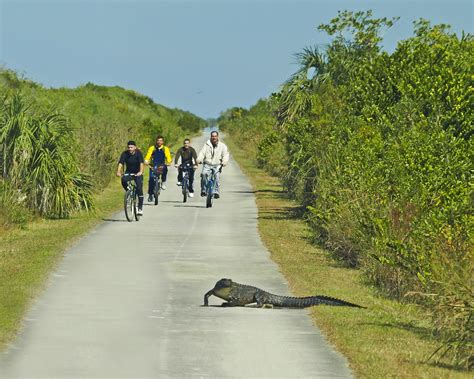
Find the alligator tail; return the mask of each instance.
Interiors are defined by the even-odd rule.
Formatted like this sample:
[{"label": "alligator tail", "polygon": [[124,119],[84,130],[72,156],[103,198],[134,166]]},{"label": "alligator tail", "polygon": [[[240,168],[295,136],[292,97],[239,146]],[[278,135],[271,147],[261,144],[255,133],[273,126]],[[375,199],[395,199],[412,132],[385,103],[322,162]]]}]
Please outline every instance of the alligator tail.
[{"label": "alligator tail", "polygon": [[365,307],[339,299],[326,296],[319,296],[297,297],[275,296],[273,305],[276,306],[296,308],[304,308],[308,307],[322,304],[334,306],[347,306],[352,307],[365,308]]}]

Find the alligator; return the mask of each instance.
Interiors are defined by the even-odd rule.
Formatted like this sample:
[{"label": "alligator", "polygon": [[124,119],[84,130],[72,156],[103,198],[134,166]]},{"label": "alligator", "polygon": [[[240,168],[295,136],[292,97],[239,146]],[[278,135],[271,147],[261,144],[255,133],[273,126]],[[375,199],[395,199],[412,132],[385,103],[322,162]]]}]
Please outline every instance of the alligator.
[{"label": "alligator", "polygon": [[274,307],[303,308],[323,304],[335,306],[345,306],[363,308],[365,307],[342,300],[326,296],[291,297],[275,295],[253,286],[241,284],[234,282],[230,279],[223,278],[218,281],[213,288],[204,295],[204,306],[208,306],[208,298],[213,295],[222,299],[227,300],[221,306],[244,306],[256,303],[258,307]]}]

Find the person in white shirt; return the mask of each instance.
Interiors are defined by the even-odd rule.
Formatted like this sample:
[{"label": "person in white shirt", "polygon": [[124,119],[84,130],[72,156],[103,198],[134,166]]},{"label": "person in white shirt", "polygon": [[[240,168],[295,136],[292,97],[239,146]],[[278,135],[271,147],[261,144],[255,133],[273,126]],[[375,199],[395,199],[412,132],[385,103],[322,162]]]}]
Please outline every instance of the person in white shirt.
[{"label": "person in white shirt", "polygon": [[[212,167],[220,166],[227,166],[229,159],[229,154],[227,146],[223,142],[219,141],[219,133],[216,131],[212,131],[209,139],[202,148],[199,153],[196,161],[203,164],[203,168],[201,176],[201,196],[206,197],[206,186],[208,175],[210,175]],[[220,174],[218,171],[216,181],[216,191],[214,195],[215,198],[219,198],[219,178]]]}]

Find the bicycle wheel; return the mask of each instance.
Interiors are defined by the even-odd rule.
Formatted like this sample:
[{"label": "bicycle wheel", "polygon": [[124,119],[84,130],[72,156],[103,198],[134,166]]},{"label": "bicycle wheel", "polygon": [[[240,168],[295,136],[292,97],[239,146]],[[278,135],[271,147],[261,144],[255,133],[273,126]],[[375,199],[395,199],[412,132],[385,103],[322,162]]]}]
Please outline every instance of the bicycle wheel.
[{"label": "bicycle wheel", "polygon": [[159,197],[161,189],[161,178],[155,178],[155,182],[154,189],[153,194],[154,192],[154,204],[157,205],[158,205]]},{"label": "bicycle wheel", "polygon": [[213,195],[210,193],[207,194],[206,203],[206,208],[210,208],[212,207],[213,199]]},{"label": "bicycle wheel", "polygon": [[138,213],[137,195],[136,192],[135,194],[134,192],[133,201],[134,217],[136,221],[139,221],[140,219],[140,215]]},{"label": "bicycle wheel", "polygon": [[187,201],[188,188],[187,178],[183,178],[182,186],[183,202],[184,203],[188,202]]},{"label": "bicycle wheel", "polygon": [[214,194],[213,187],[213,181],[211,180],[208,182],[207,189],[206,208],[208,208],[212,207],[213,201],[213,192]]},{"label": "bicycle wheel", "polygon": [[129,222],[133,221],[134,213],[134,208],[132,196],[130,189],[125,192],[124,199],[124,209],[126,217],[126,218]]}]

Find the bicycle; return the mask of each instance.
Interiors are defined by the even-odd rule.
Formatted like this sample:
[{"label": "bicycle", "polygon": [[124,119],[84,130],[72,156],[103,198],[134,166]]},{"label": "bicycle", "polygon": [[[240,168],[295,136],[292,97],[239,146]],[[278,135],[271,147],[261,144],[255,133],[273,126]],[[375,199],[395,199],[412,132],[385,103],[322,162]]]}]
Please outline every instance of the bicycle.
[{"label": "bicycle", "polygon": [[220,165],[212,165],[211,168],[211,174],[207,176],[206,187],[206,208],[208,208],[212,207],[214,198],[215,198],[216,193],[217,181],[217,173],[220,173],[222,170],[222,165],[218,164]]},{"label": "bicycle", "polygon": [[154,181],[153,191],[154,199],[154,205],[158,205],[159,200],[159,196],[161,192],[162,184],[162,175],[164,167],[164,165],[160,165],[153,167],[151,175],[153,175]]},{"label": "bicycle", "polygon": [[190,172],[189,170],[193,169],[189,163],[188,163],[183,166],[183,165],[180,166],[182,171],[182,178],[181,182],[183,198],[183,203],[186,203],[189,193],[189,178]]},{"label": "bicycle", "polygon": [[[138,196],[136,190],[136,184],[132,177],[131,179],[127,181],[127,187],[126,191],[124,195],[124,211],[127,219],[130,223],[134,219],[139,222],[140,216],[137,211],[137,198]],[[127,174],[122,175],[127,176],[133,177],[137,175],[133,174]]]}]

